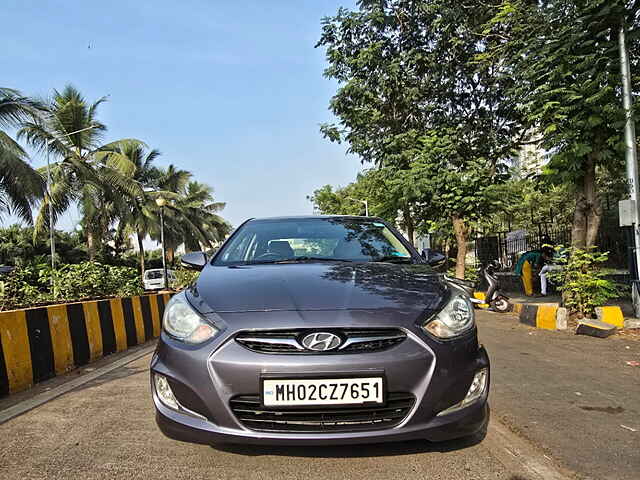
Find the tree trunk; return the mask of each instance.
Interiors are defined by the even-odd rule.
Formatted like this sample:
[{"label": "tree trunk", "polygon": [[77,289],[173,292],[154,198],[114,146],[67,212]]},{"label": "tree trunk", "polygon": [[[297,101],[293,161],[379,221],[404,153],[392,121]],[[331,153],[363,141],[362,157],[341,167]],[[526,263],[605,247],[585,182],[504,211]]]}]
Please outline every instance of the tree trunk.
[{"label": "tree trunk", "polygon": [[597,193],[596,170],[596,160],[595,155],[590,155],[587,167],[587,171],[585,176],[584,185],[585,196],[590,207],[587,216],[587,228],[585,236],[585,245],[588,247],[595,246],[603,212],[599,197]]},{"label": "tree trunk", "polygon": [[169,246],[166,250],[167,260],[167,265],[172,267],[174,266],[175,252],[174,248]]},{"label": "tree trunk", "polygon": [[90,225],[87,231],[87,248],[88,256],[90,261],[94,261],[96,256],[96,250],[95,233],[92,231]]},{"label": "tree trunk", "polygon": [[408,241],[415,246],[415,228],[413,219],[411,215],[410,208],[407,206],[403,211],[403,219],[404,225],[406,232]]},{"label": "tree trunk", "polygon": [[593,153],[588,156],[585,166],[584,175],[577,196],[572,228],[572,246],[580,248],[595,246],[601,220],[602,216],[602,207],[597,193],[596,172],[596,161],[597,153]]},{"label": "tree trunk", "polygon": [[573,219],[571,235],[571,241],[573,247],[584,248],[586,240],[587,220],[587,213],[588,207],[584,192],[580,191],[577,193],[576,204]]},{"label": "tree trunk", "polygon": [[463,219],[455,215],[452,218],[453,227],[456,239],[457,248],[456,267],[456,278],[460,279],[464,279],[467,248],[467,240],[468,230]]},{"label": "tree trunk", "polygon": [[139,250],[139,256],[141,275],[141,279],[144,279],[145,267],[145,258],[143,241],[144,237],[141,232],[137,232],[136,231]]}]

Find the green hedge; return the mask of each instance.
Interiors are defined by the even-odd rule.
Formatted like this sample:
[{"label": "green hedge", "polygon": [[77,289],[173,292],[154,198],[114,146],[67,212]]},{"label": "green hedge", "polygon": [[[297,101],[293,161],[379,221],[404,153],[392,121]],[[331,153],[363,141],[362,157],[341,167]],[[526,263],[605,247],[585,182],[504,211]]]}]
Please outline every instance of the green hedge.
[{"label": "green hedge", "polygon": [[17,268],[11,273],[0,278],[0,310],[4,310],[35,305],[45,303],[62,302],[116,296],[133,296],[143,293],[143,289],[138,272],[135,268],[106,265],[95,262],[82,262],[84,263],[61,265],[55,275],[55,296],[52,291],[51,284],[51,268],[47,265],[31,265]]}]

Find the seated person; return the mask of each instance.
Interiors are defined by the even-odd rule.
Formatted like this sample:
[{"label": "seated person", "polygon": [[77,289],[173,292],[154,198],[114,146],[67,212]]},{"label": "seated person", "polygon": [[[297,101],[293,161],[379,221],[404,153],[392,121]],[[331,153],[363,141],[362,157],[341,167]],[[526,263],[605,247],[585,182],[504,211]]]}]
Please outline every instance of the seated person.
[{"label": "seated person", "polygon": [[561,265],[555,262],[563,263],[563,259],[567,254],[565,249],[560,249],[557,251],[551,249],[550,254],[550,259],[548,263],[543,266],[539,273],[541,285],[541,295],[545,297],[548,293],[548,273],[550,272],[557,271],[562,269]]},{"label": "seated person", "polygon": [[282,259],[291,259],[295,258],[295,254],[293,249],[287,240],[273,240],[268,243],[267,254],[271,254],[272,256],[276,256]]}]

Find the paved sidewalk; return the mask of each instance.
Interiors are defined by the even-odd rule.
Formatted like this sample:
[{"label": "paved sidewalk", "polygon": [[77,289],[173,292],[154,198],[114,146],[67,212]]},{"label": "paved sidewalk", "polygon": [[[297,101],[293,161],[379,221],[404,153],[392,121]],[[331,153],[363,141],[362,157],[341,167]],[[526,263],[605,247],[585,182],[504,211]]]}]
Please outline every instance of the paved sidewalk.
[{"label": "paved sidewalk", "polygon": [[494,414],[498,415],[501,421],[542,448],[548,455],[585,478],[596,480],[637,480],[640,467],[640,367],[627,366],[626,361],[640,360],[640,341],[622,337],[603,339],[575,335],[570,332],[545,331],[531,328],[518,323],[514,315],[481,312],[477,315],[480,338],[487,348],[492,363],[492,391],[490,400]]}]

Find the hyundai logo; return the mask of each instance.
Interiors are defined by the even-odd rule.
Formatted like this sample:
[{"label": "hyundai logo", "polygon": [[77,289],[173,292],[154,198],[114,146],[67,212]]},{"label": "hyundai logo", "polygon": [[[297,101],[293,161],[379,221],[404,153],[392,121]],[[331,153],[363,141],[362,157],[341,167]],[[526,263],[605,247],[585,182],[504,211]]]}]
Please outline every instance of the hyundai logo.
[{"label": "hyundai logo", "polygon": [[337,348],[341,343],[341,338],[334,334],[326,332],[315,332],[307,335],[303,337],[301,343],[306,349],[314,351],[328,351]]}]

